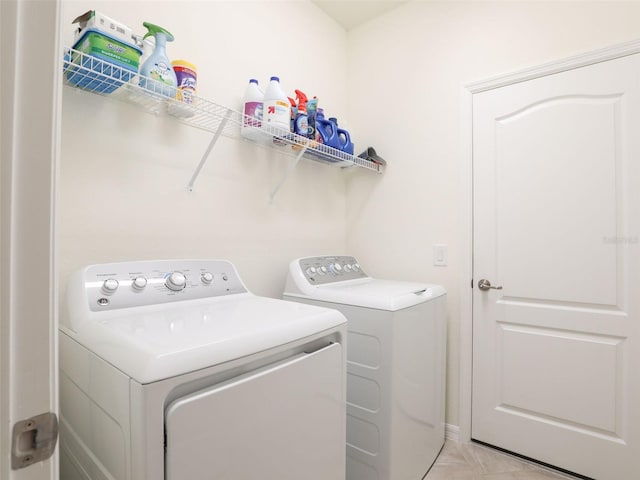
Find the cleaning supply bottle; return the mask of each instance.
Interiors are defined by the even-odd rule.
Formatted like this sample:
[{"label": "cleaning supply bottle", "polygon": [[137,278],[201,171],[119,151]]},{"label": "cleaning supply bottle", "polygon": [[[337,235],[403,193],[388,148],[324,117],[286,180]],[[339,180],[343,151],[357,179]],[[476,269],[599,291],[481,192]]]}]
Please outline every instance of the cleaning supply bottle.
[{"label": "cleaning supply bottle", "polygon": [[262,128],[268,130],[271,134],[280,135],[290,131],[290,104],[287,96],[280,87],[279,77],[272,76],[264,95],[264,102]]},{"label": "cleaning supply bottle", "polygon": [[138,46],[143,52],[139,60],[139,65],[143,65],[152,53],[154,49],[154,43],[153,39],[149,38],[145,38],[141,35],[132,34],[132,38],[136,46]]},{"label": "cleaning supply bottle", "polygon": [[141,78],[139,83],[141,87],[158,94],[173,98],[176,94],[177,78],[166,52],[166,42],[175,40],[173,35],[165,29],[156,25],[147,22],[143,22],[143,26],[148,30],[143,39],[153,35],[155,39],[155,48],[152,53],[142,65],[140,71]]},{"label": "cleaning supply bottle", "polygon": [[296,102],[292,97],[288,97],[291,106],[290,109],[290,129],[291,131],[295,131],[295,120],[298,110],[298,108]]},{"label": "cleaning supply bottle", "polygon": [[187,104],[193,104],[197,86],[197,70],[194,64],[185,60],[173,60],[171,63],[173,69],[176,75],[177,85],[176,99]]},{"label": "cleaning supply bottle", "polygon": [[267,137],[263,135],[259,129],[261,128],[263,116],[263,110],[264,92],[260,89],[258,80],[254,79],[250,79],[244,95],[243,104],[243,123],[241,129],[241,134],[246,138],[256,141]]},{"label": "cleaning supply bottle", "polygon": [[307,101],[307,109],[308,131],[308,138],[315,140],[316,138],[316,120],[317,106],[318,100],[315,96],[313,99]]},{"label": "cleaning supply bottle", "polygon": [[338,148],[342,151],[351,155],[355,154],[354,153],[354,145],[351,141],[349,131],[339,128],[337,118],[332,117],[328,120],[335,124],[336,128],[336,133],[338,142]]},{"label": "cleaning supply bottle", "polygon": [[297,110],[294,121],[294,126],[293,131],[298,135],[306,137],[308,136],[308,125],[307,102],[307,97],[302,91],[295,89],[296,97],[297,101]]},{"label": "cleaning supply bottle", "polygon": [[317,111],[315,120],[316,126],[316,140],[320,143],[333,148],[339,148],[339,140],[337,136],[337,128],[336,124],[325,118],[323,109],[319,108]]}]

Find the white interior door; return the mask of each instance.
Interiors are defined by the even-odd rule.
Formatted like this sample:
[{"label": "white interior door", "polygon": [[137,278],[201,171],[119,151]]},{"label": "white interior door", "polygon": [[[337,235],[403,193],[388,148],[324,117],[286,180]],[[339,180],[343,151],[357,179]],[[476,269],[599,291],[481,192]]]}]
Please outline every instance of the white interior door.
[{"label": "white interior door", "polygon": [[[640,53],[474,94],[473,103],[474,258],[472,438],[599,480],[630,480],[640,473],[640,330],[638,324],[640,317]],[[479,290],[478,280],[486,279],[503,289]]]},{"label": "white interior door", "polygon": [[[59,95],[61,74],[60,51],[58,47],[59,4],[58,0],[1,0],[0,8],[0,184],[0,480],[45,480],[58,478],[57,456],[52,442],[55,438],[51,413],[57,413],[56,298],[53,239],[55,172],[58,144]],[[14,428],[21,433],[17,442],[12,442]]]}]

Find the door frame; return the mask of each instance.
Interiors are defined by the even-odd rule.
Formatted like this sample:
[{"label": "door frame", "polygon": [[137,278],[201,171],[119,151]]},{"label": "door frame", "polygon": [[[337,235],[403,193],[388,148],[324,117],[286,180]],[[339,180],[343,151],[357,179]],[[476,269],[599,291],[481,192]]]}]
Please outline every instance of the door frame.
[{"label": "door frame", "polygon": [[14,471],[11,459],[13,425],[22,420],[29,420],[38,415],[58,411],[57,350],[57,286],[55,262],[55,195],[60,144],[62,61],[59,32],[62,0],[0,0],[0,59],[5,66],[0,75],[0,241],[0,480],[49,480],[58,478],[58,457],[56,449],[50,458],[29,465],[27,453],[20,458],[28,465]]},{"label": "door frame", "polygon": [[473,288],[470,288],[473,277],[473,120],[473,95],[490,90],[614,59],[640,53],[640,39],[638,39],[558,60],[480,81],[470,83],[462,86],[461,97],[461,144],[463,148],[462,161],[462,190],[463,194],[461,211],[463,250],[461,255],[462,273],[460,277],[460,334],[459,433],[459,441],[465,443],[471,442],[473,351]]}]

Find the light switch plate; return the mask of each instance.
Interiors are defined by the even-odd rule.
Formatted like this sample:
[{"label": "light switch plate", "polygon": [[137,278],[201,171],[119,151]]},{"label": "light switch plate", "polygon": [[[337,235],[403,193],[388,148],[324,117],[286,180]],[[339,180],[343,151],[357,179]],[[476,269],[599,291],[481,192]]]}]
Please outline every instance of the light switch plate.
[{"label": "light switch plate", "polygon": [[445,244],[437,244],[433,246],[433,266],[448,266],[448,246]]}]

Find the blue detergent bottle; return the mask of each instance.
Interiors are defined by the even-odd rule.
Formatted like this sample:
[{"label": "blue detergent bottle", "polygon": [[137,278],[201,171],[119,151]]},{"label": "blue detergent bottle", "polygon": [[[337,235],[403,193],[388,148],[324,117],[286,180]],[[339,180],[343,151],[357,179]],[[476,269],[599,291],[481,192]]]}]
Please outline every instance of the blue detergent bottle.
[{"label": "blue detergent bottle", "polygon": [[147,28],[148,32],[144,35],[143,40],[150,36],[154,36],[155,40],[155,48],[153,52],[143,64],[140,69],[141,78],[139,84],[143,88],[155,93],[172,98],[175,97],[177,89],[177,78],[171,63],[166,52],[166,42],[170,42],[174,40],[173,35],[165,29],[156,25],[147,22],[143,22],[143,26]]},{"label": "blue detergent bottle", "polygon": [[354,152],[354,145],[351,141],[349,131],[339,128],[337,118],[332,117],[328,120],[335,124],[338,141],[338,148],[342,151],[353,156]]},{"label": "blue detergent bottle", "polygon": [[325,118],[323,109],[319,108],[318,107],[315,120],[317,137],[317,141],[329,147],[339,149],[339,141],[337,133],[337,127],[335,123]]}]

